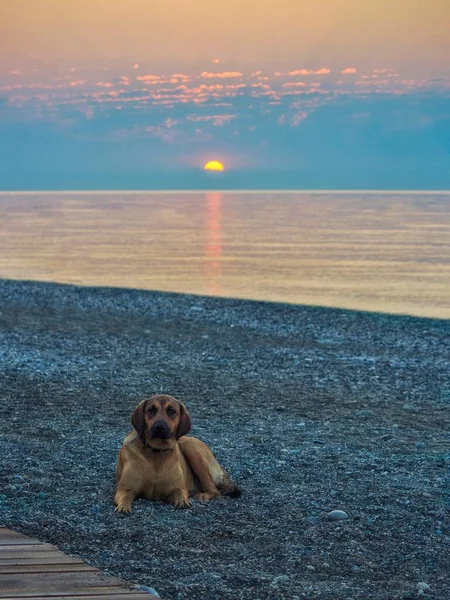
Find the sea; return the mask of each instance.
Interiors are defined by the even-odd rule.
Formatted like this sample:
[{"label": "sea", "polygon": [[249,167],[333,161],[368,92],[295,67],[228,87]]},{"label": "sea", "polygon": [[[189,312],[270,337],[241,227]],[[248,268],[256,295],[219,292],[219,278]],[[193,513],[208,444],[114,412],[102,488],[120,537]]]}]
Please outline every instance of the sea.
[{"label": "sea", "polygon": [[112,286],[320,306],[449,319],[450,315],[450,192],[410,192],[331,191],[183,192],[66,192],[0,192],[0,278],[45,281],[91,286]]}]

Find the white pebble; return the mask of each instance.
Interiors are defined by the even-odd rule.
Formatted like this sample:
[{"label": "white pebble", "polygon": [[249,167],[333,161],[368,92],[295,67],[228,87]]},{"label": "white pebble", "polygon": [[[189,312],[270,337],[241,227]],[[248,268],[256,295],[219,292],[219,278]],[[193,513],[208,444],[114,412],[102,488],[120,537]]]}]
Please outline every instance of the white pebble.
[{"label": "white pebble", "polygon": [[425,591],[429,590],[430,589],[430,585],[425,582],[419,582],[416,587],[417,587],[418,593],[420,595],[424,595]]},{"label": "white pebble", "polygon": [[271,585],[277,587],[275,586],[286,584],[289,582],[289,577],[286,575],[281,575],[276,577],[272,580]]},{"label": "white pebble", "polygon": [[346,512],[339,510],[333,510],[327,514],[327,519],[331,521],[335,521],[348,519],[348,515]]}]

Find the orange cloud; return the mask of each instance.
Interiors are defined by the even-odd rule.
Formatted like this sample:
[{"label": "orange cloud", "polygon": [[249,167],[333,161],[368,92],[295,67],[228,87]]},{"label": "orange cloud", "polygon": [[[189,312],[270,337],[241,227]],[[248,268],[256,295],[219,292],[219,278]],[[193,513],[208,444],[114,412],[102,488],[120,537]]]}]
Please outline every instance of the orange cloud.
[{"label": "orange cloud", "polygon": [[[326,68],[322,68],[318,70],[312,70],[304,69],[294,70],[287,73],[287,75],[291,76],[306,75],[311,75],[313,74],[318,75],[329,74],[331,71],[331,69]],[[281,76],[284,74],[278,72],[274,74],[277,76]]]},{"label": "orange cloud", "polygon": [[190,78],[188,75],[181,73],[175,73],[170,76],[174,79],[177,79],[183,82],[186,82],[190,80]]},{"label": "orange cloud", "polygon": [[243,76],[244,75],[240,72],[226,72],[214,73],[205,71],[201,73],[201,77],[206,78],[239,78]]},{"label": "orange cloud", "polygon": [[355,74],[357,72],[355,68],[347,68],[343,70],[341,70],[341,74]]},{"label": "orange cloud", "polygon": [[308,85],[303,82],[290,82],[282,85],[283,88],[294,87],[308,87],[306,86]]},{"label": "orange cloud", "polygon": [[136,80],[146,82],[144,83],[148,83],[154,81],[161,81],[162,79],[162,77],[154,75],[145,75],[141,76],[137,76],[136,79]]}]

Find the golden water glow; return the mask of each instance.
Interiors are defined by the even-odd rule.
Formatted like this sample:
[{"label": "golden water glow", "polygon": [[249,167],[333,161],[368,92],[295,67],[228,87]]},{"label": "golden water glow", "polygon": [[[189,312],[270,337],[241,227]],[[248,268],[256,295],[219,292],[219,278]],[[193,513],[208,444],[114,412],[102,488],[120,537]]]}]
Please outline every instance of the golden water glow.
[{"label": "golden water glow", "polygon": [[224,171],[224,167],[222,163],[218,161],[214,160],[207,162],[204,166],[204,170],[209,171]]},{"label": "golden water glow", "polygon": [[0,278],[51,281],[89,285],[103,285],[244,298],[417,315],[450,319],[450,216],[447,195],[341,193],[337,195],[271,192],[243,193],[202,192],[188,193],[85,193],[60,192],[56,193],[0,194]]}]

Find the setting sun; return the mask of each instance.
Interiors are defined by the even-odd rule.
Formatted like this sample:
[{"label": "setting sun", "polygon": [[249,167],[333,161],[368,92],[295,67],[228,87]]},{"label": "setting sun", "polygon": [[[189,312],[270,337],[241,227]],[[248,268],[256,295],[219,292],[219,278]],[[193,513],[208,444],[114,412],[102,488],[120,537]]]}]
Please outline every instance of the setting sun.
[{"label": "setting sun", "polygon": [[215,160],[207,162],[204,166],[204,170],[211,171],[224,171],[224,167],[222,163],[218,161]]}]

